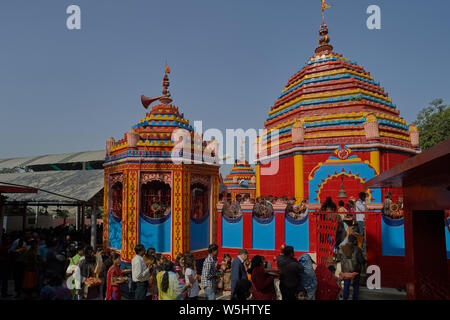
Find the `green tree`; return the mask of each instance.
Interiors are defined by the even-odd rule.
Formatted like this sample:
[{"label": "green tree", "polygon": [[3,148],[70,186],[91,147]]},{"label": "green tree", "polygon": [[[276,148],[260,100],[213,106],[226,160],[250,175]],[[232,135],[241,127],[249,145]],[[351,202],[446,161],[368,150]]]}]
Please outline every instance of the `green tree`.
[{"label": "green tree", "polygon": [[419,131],[420,135],[420,146],[422,150],[425,150],[449,138],[450,138],[450,105],[443,104],[443,99],[436,99],[431,102],[429,107],[425,107],[420,111],[414,124],[415,124]]}]

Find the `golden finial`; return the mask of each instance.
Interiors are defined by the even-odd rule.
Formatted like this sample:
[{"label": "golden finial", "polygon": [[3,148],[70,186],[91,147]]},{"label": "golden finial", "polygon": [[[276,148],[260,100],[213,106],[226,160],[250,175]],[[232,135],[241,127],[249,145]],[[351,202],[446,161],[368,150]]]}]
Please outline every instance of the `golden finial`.
[{"label": "golden finial", "polygon": [[322,24],[319,31],[320,38],[319,39],[319,47],[316,48],[315,52],[318,53],[329,51],[331,52],[333,50],[333,46],[329,44],[330,40],[328,36],[328,29],[326,23],[325,25],[324,16],[324,11],[329,8],[332,7],[327,4],[326,4],[325,0],[321,0],[322,2]]}]

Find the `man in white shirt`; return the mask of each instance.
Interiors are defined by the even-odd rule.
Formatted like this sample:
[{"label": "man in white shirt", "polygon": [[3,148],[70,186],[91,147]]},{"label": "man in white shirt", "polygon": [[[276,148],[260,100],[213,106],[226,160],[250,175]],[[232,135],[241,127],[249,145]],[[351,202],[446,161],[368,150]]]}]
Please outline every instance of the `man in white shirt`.
[{"label": "man in white shirt", "polygon": [[[359,200],[356,201],[355,208],[355,212],[367,212],[368,210],[365,200],[366,198],[366,193],[364,192],[360,192],[359,195]],[[358,223],[359,233],[364,236],[364,227],[365,215],[363,214],[356,214],[356,220]]]},{"label": "man in white shirt", "polygon": [[131,260],[132,268],[132,279],[136,286],[135,295],[135,300],[145,300],[147,289],[149,282],[150,275],[150,271],[148,267],[143,258],[143,256],[145,253],[145,247],[141,244],[135,245],[136,256]]},{"label": "man in white shirt", "polygon": [[[364,192],[360,192],[359,195],[359,200],[356,201],[355,206],[355,212],[367,212],[368,210],[367,205],[365,199],[366,201],[367,194]],[[363,214],[356,214],[356,220],[358,224],[359,234],[363,236],[365,236],[365,215]],[[363,251],[365,250],[365,246],[366,242],[364,239],[363,246]]]}]

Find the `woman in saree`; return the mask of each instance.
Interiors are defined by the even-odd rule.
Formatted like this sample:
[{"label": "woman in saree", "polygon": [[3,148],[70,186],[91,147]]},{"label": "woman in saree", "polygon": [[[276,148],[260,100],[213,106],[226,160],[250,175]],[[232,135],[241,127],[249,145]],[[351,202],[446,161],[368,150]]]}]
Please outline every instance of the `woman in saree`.
[{"label": "woman in saree", "polygon": [[120,254],[116,253],[113,253],[112,256],[113,265],[109,269],[107,273],[107,285],[106,300],[121,300],[121,284],[128,282],[129,278],[123,277],[126,274],[130,273],[130,270],[121,271],[120,266],[121,259],[120,258]]},{"label": "woman in saree", "polygon": [[340,285],[338,283],[338,279],[330,269],[320,263],[315,270],[317,281],[316,300],[337,300],[341,289]]}]

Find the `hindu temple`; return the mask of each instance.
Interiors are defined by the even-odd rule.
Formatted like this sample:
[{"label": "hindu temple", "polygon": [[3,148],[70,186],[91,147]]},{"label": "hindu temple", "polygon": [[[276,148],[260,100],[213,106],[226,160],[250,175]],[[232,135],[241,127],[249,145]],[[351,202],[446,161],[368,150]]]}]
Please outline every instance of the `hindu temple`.
[{"label": "hindu temple", "polygon": [[[179,253],[190,251],[200,255],[216,237],[215,220],[219,183],[219,165],[210,157],[212,161],[190,161],[198,149],[203,151],[211,146],[195,133],[189,122],[173,103],[169,90],[169,77],[170,70],[167,66],[163,81],[163,95],[155,98],[141,97],[142,105],[147,109],[152,103],[159,101],[150,111],[119,140],[111,138],[106,142],[104,201],[104,227],[104,243],[109,247],[121,251],[123,261],[130,261],[134,254],[134,248],[139,242],[147,248],[152,247],[158,252],[174,257]],[[173,141],[174,130],[182,130],[181,140],[187,137],[188,148],[176,148],[177,141]],[[183,162],[173,159],[188,160]]]},{"label": "hindu temple", "polygon": [[240,161],[236,160],[234,165],[231,170],[230,174],[229,174],[223,179],[223,183],[226,189],[227,194],[229,194],[231,201],[235,201],[238,194],[243,198],[248,198],[255,199],[256,191],[256,179],[255,172],[247,160]]},{"label": "hindu temple", "polygon": [[[168,87],[170,70],[166,67],[163,83],[163,95],[155,98],[141,97],[141,101],[146,110],[153,103],[159,101],[149,112],[118,141],[111,138],[106,142],[104,201],[104,245],[122,252],[122,260],[129,261],[134,255],[134,246],[139,243],[172,257],[191,250],[197,258],[206,257],[209,243],[218,243],[220,256],[227,253],[235,257],[240,248],[246,248],[251,255],[262,255],[271,262],[279,253],[284,244],[293,245],[297,257],[303,253],[315,253],[318,249],[318,222],[316,214],[327,197],[331,197],[335,202],[357,199],[360,192],[366,193],[370,214],[365,214],[365,233],[368,265],[377,265],[383,270],[382,285],[386,287],[405,286],[405,275],[399,271],[405,269],[405,236],[403,215],[387,216],[380,212],[385,193],[392,192],[392,212],[402,211],[402,190],[398,188],[371,189],[365,186],[368,181],[420,152],[418,130],[400,117],[400,112],[383,87],[359,64],[335,52],[329,38],[327,25],[323,22],[319,31],[319,44],[313,55],[289,80],[269,111],[264,126],[267,132],[256,140],[257,152],[256,171],[242,155],[223,181],[222,186],[231,197],[233,215],[224,214],[228,202],[219,200],[219,185],[222,181],[216,159],[218,144],[213,141],[206,142],[192,127],[172,101]],[[255,202],[251,200],[261,196],[266,197],[257,205],[270,206],[271,216],[258,217],[254,214]],[[296,206],[305,210],[293,215],[286,214],[287,198],[295,200]],[[197,151],[207,152],[212,156],[192,161]],[[180,141],[174,133],[180,130],[185,134],[180,138],[188,148],[178,149]],[[446,229],[447,258],[450,258],[450,234]],[[241,196],[242,202],[237,201],[237,195]],[[190,160],[178,162],[173,159]],[[274,167],[278,170],[265,170]]]},{"label": "hindu temple", "polygon": [[[279,96],[270,109],[265,124],[266,134],[257,138],[258,158],[256,166],[256,196],[295,197],[297,204],[307,201],[310,214],[304,215],[299,219],[293,219],[285,213],[286,204],[279,200],[273,204],[274,214],[272,218],[263,220],[256,218],[252,213],[253,203],[242,203],[242,216],[234,219],[224,216],[219,220],[221,253],[236,254],[236,247],[250,248],[249,253],[264,255],[269,260],[278,255],[280,248],[284,243],[294,246],[297,255],[307,252],[316,252],[318,248],[316,217],[313,213],[318,211],[327,197],[331,197],[335,202],[357,199],[360,192],[367,192],[370,213],[365,220],[369,264],[378,265],[383,270],[382,285],[390,287],[404,286],[406,279],[397,272],[405,267],[404,217],[391,218],[380,213],[385,192],[392,192],[393,210],[400,210],[402,203],[401,189],[366,189],[365,182],[420,152],[419,145],[419,135],[417,129],[400,117],[400,112],[383,87],[364,68],[353,61],[335,52],[330,42],[327,25],[323,23],[320,28],[318,45],[312,57],[290,78]],[[273,166],[278,169],[272,174],[266,169]]]}]

